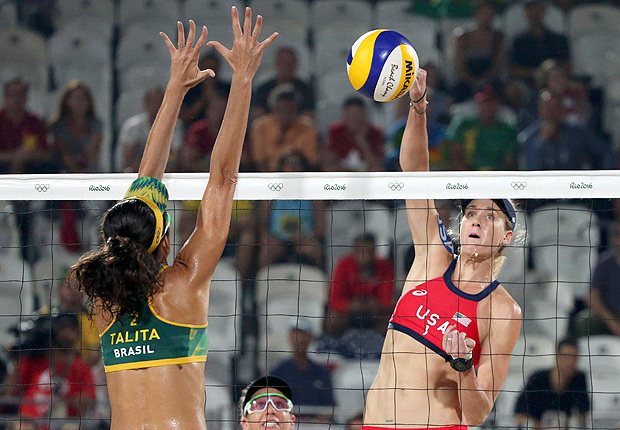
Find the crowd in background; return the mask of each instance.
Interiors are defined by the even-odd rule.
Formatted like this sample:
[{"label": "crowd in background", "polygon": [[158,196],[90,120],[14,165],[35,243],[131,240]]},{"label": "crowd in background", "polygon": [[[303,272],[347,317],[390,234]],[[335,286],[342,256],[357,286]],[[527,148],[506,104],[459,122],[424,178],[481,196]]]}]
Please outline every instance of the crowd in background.
[{"label": "crowd in background", "polygon": [[[511,170],[581,170],[618,168],[619,144],[603,126],[604,88],[594,86],[591,77],[573,74],[570,40],[545,26],[546,1],[523,0],[528,28],[510,40],[493,22],[512,2],[483,0],[424,1],[412,2],[411,13],[425,16],[469,18],[469,23],[454,30],[454,49],[447,65],[420,59],[428,74],[428,126],[431,169],[462,171]],[[385,329],[403,273],[395,273],[394,255],[378,255],[374,235],[359,235],[343,257],[330,262],[326,245],[326,217],[331,203],[323,201],[237,201],[224,258],[233,265],[248,297],[254,293],[254,281],[262,268],[278,264],[297,264],[318,267],[330,282],[320,330],[301,318],[290,324],[291,356],[272,370],[291,383],[298,403],[323,408],[311,416],[322,423],[331,420],[335,404],[330,369],[313,358],[309,351],[352,359],[378,359]],[[274,76],[256,83],[240,172],[399,171],[398,154],[409,106],[408,96],[391,103],[389,108],[354,95],[343,100],[339,117],[321,127],[317,120],[316,76],[305,80],[299,72],[299,59],[294,45],[278,46],[273,63]],[[24,332],[2,354],[0,373],[4,399],[21,399],[21,405],[5,401],[0,412],[34,418],[105,417],[105,397],[97,334],[91,331],[83,301],[62,282],[49,291],[50,303],[37,303],[40,315],[36,327]],[[4,82],[0,120],[0,173],[102,173],[101,151],[105,125],[95,109],[94,95],[85,83],[74,80],[61,90],[55,114],[43,119],[27,110],[30,81],[17,77]],[[204,172],[209,170],[209,158],[223,117],[230,85],[220,74],[220,58],[211,51],[200,60],[201,68],[212,68],[217,74],[187,93],[173,138],[169,172]],[[595,200],[585,202],[601,221],[601,257],[593,272],[592,295],[575,304],[569,329],[559,337],[610,334],[620,337],[620,293],[618,289],[620,236],[616,227],[620,209],[617,201]],[[33,267],[42,256],[37,252],[36,211],[44,210],[59,228],[57,234],[65,252],[76,257],[93,245],[82,218],[94,217],[81,202],[56,202],[43,208],[31,208],[32,202],[12,202],[19,230],[22,258]],[[115,172],[137,172],[141,154],[163,96],[164,87],[154,86],[143,93],[142,112],[130,117],[114,130],[110,164]],[[54,1],[28,1],[20,7],[20,24],[50,37],[55,30],[49,17]],[[180,244],[189,236],[197,211],[196,202],[187,201],[178,206],[175,243]],[[541,418],[545,411],[528,412],[526,393],[518,400],[516,414]],[[245,314],[243,324],[245,335],[258,337],[255,316]],[[546,389],[547,375],[536,374],[528,383],[532,391]],[[575,407],[583,415],[590,409],[588,401],[568,399],[567,414]],[[551,3],[565,12],[588,1],[558,0]],[[550,201],[521,201],[522,210],[532,212]],[[577,344],[570,340],[558,345],[573,354]],[[376,202],[393,212],[399,202]],[[46,428],[34,421],[15,428]],[[448,204],[443,210],[449,218],[452,210]],[[40,399],[54,399],[52,408]]]}]

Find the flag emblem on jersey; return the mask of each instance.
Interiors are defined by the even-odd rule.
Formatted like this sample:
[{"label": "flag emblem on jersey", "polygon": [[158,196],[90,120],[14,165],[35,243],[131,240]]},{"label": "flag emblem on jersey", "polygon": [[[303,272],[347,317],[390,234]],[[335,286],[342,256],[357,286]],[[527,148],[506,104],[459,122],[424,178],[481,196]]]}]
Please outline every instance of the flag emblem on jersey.
[{"label": "flag emblem on jersey", "polygon": [[452,318],[454,320],[466,327],[472,322],[472,320],[459,312],[456,312]]}]

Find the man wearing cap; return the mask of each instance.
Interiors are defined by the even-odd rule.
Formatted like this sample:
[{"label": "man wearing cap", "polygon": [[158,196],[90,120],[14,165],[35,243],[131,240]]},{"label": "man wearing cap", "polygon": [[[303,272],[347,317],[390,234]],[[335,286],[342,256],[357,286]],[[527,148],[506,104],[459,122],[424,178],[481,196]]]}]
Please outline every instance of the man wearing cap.
[{"label": "man wearing cap", "polygon": [[304,408],[304,415],[310,415],[310,419],[317,421],[330,421],[333,409],[335,405],[332,388],[331,370],[321,364],[313,361],[308,356],[308,349],[314,338],[314,328],[311,321],[306,318],[292,318],[289,324],[289,339],[293,352],[291,357],[281,362],[270,373],[286,380],[291,384],[297,404],[308,408]]},{"label": "man wearing cap", "polygon": [[517,130],[498,116],[499,103],[499,95],[494,87],[489,85],[484,87],[477,91],[474,97],[477,110],[474,114],[468,112],[455,116],[450,123],[446,135],[446,140],[444,144],[445,158],[453,170],[474,170],[478,171],[495,170],[514,170],[516,167],[518,150],[517,137]]},{"label": "man wearing cap", "polygon": [[279,427],[279,430],[293,430],[296,416],[292,414],[293,405],[292,400],[292,390],[288,383],[284,380],[276,376],[269,375],[256,379],[243,389],[239,402],[240,422],[243,430],[255,430],[273,427]]}]

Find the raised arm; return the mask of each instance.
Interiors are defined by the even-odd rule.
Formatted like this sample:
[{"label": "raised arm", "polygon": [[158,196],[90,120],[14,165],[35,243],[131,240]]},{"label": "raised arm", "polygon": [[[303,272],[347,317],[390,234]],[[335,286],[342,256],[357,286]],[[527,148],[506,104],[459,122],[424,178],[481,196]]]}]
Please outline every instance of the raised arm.
[{"label": "raised arm", "polygon": [[224,248],[229,229],[232,210],[233,195],[236,187],[239,166],[247,125],[252,89],[252,81],[260,63],[263,50],[277,38],[277,33],[273,34],[262,43],[258,42],[263,18],[258,15],[253,32],[251,9],[246,7],[243,30],[240,24],[237,7],[232,7],[232,25],[234,36],[233,48],[229,50],[218,42],[209,42],[229,63],[233,71],[230,93],[223,121],[217,137],[211,158],[209,180],[201,202],[196,226],[194,231],[179,254],[176,262],[187,268],[191,280],[188,284],[189,288],[203,287],[212,274]]},{"label": "raised arm", "polygon": [[[408,199],[406,203],[408,219],[415,249],[416,258],[408,279],[416,283],[426,280],[435,273],[428,273],[428,257],[432,255],[449,261],[452,257],[443,245],[439,232],[437,213],[432,199]],[[427,102],[426,97],[426,70],[419,69],[416,79],[409,92],[411,100],[411,104],[405,129],[403,135],[400,154],[400,164],[403,172],[424,171],[429,171],[429,157],[426,115]]]},{"label": "raised arm", "polygon": [[198,59],[207,37],[207,28],[203,26],[201,34],[195,46],[194,45],[196,30],[195,23],[190,20],[190,28],[186,42],[184,28],[181,22],[177,22],[178,42],[176,49],[166,34],[160,33],[168,48],[171,58],[170,77],[165,92],[163,100],[149,134],[139,168],[139,177],[147,176],[161,180],[168,162],[172,137],[182,102],[188,90],[208,77],[216,76],[211,69],[203,70],[198,69]]}]

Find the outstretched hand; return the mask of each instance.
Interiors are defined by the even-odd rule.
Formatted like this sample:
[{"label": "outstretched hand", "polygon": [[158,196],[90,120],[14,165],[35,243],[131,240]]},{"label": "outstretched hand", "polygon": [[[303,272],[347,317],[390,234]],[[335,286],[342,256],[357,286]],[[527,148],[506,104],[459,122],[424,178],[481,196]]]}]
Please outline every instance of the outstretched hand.
[{"label": "outstretched hand", "polygon": [[410,97],[412,101],[419,101],[421,102],[426,90],[426,85],[427,87],[426,81],[427,73],[425,69],[419,68],[415,80],[411,86],[409,93]]},{"label": "outstretched hand", "polygon": [[193,87],[207,78],[216,76],[212,69],[200,70],[198,66],[198,61],[200,52],[205,45],[208,32],[204,25],[201,34],[194,47],[194,42],[196,31],[196,26],[193,20],[189,20],[189,31],[186,41],[185,36],[184,27],[181,21],[177,22],[178,38],[178,43],[176,48],[166,34],[162,32],[159,33],[168,47],[171,57],[170,77],[169,84],[176,84],[187,90]]},{"label": "outstretched hand", "polygon": [[258,42],[263,20],[261,15],[257,16],[255,25],[252,31],[252,19],[251,8],[246,7],[244,21],[242,29],[237,8],[233,6],[231,11],[232,19],[232,27],[234,35],[233,49],[229,50],[217,41],[211,41],[207,44],[216,49],[226,60],[230,65],[234,74],[245,74],[252,79],[260,64],[262,53],[266,47],[270,45],[277,37],[279,33],[275,32],[262,42]]}]

